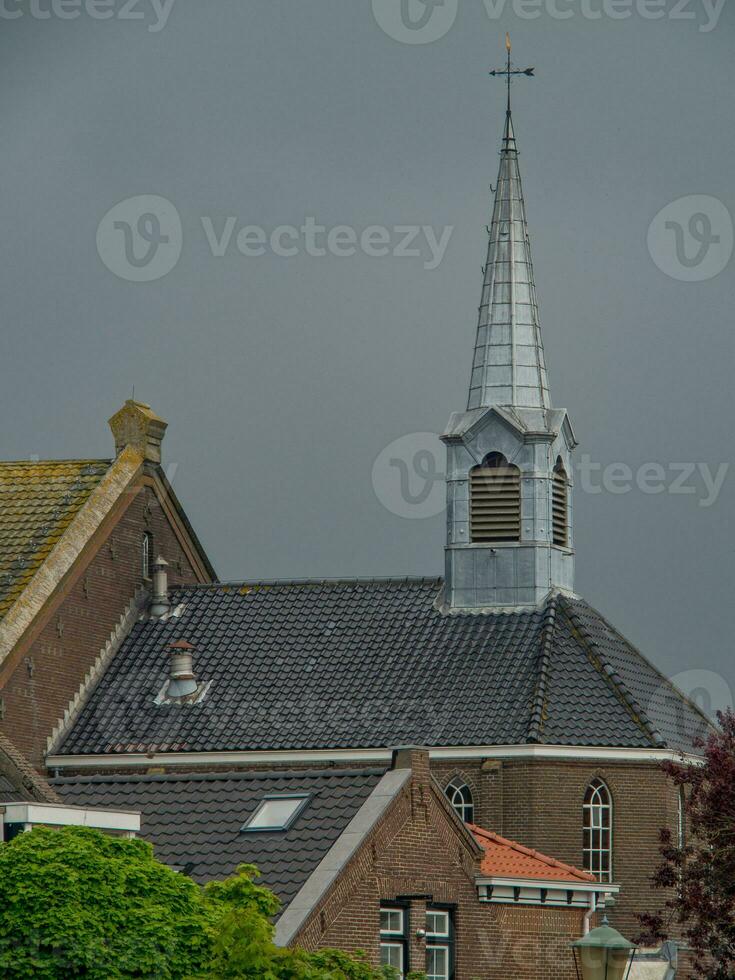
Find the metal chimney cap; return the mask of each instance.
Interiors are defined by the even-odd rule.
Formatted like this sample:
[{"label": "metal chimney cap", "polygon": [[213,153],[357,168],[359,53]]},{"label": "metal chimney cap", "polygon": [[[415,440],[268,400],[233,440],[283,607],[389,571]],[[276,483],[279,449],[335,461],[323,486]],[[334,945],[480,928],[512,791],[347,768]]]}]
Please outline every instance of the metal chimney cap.
[{"label": "metal chimney cap", "polygon": [[190,651],[195,649],[195,647],[187,641],[183,639],[181,639],[169,644],[169,649],[186,651]]},{"label": "metal chimney cap", "polygon": [[169,567],[169,563],[161,556],[159,555],[157,559],[154,561],[153,566],[155,568],[164,568]]}]

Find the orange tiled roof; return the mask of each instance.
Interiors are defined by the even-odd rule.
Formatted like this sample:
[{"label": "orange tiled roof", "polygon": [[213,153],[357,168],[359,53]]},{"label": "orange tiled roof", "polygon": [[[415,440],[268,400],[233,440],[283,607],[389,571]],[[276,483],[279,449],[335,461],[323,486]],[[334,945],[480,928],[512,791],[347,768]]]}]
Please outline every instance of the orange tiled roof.
[{"label": "orange tiled roof", "polygon": [[598,881],[594,876],[576,868],[565,864],[522,845],[474,825],[470,825],[470,829],[485,853],[481,866],[482,873],[488,877],[589,883]]},{"label": "orange tiled roof", "polygon": [[51,551],[73,519],[110,467],[110,460],[72,460],[60,461],[0,462],[0,620],[4,617]]}]

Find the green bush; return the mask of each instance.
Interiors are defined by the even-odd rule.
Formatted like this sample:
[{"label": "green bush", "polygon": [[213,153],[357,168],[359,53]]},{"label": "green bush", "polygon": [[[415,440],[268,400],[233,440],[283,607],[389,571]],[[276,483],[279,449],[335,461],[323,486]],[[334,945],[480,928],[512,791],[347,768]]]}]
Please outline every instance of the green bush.
[{"label": "green bush", "polygon": [[154,859],[152,847],[142,840],[115,838],[86,828],[34,829],[0,845],[0,976],[7,980],[124,980],[129,977],[168,980],[390,980],[397,975],[390,968],[375,969],[360,955],[353,957],[339,951],[323,950],[313,953],[274,946],[272,920],[281,903],[269,890],[255,883],[256,868],[243,864],[235,876],[202,888]]}]

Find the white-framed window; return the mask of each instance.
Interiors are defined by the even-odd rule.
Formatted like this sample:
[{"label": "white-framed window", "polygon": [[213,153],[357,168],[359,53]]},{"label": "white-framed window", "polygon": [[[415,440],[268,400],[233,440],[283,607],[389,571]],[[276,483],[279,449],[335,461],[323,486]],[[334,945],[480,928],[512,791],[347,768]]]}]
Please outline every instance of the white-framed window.
[{"label": "white-framed window", "polygon": [[687,802],[685,789],[683,786],[679,788],[678,797],[677,830],[677,842],[679,849],[684,849],[686,845],[687,828],[686,825],[686,808]]},{"label": "white-framed window", "polygon": [[452,980],[454,973],[454,931],[451,911],[447,909],[441,909],[428,907],[426,915],[426,974],[427,980]]},{"label": "white-framed window", "polygon": [[595,778],[588,786],[585,796],[583,810],[583,868],[594,875],[601,881],[612,881],[612,854],[613,810],[612,799],[609,789],[601,779]]},{"label": "white-framed window", "polygon": [[447,786],[445,790],[445,794],[460,818],[465,823],[474,823],[474,802],[472,793],[470,787],[459,777],[454,777]]},{"label": "white-framed window", "polygon": [[141,545],[141,555],[142,573],[143,577],[148,579],[152,577],[152,535],[146,531],[143,535]]},{"label": "white-framed window", "polygon": [[407,926],[408,914],[405,908],[393,906],[380,906],[380,965],[385,966],[390,966],[397,970],[400,977],[404,977],[408,969],[408,963]]}]

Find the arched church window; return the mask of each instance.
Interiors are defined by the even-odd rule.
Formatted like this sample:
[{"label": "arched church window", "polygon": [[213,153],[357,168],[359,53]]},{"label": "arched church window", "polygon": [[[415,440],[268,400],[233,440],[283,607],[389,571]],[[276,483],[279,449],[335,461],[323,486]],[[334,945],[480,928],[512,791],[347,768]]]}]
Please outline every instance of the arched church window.
[{"label": "arched church window", "polygon": [[552,489],[552,519],[553,541],[554,545],[568,547],[568,478],[561,458],[559,458],[554,469]]},{"label": "arched church window", "polygon": [[678,797],[677,832],[677,843],[679,848],[683,850],[686,845],[686,836],[687,832],[686,823],[686,807],[687,803],[686,792],[683,786],[679,788]]},{"label": "arched church window", "polygon": [[594,875],[601,881],[612,881],[612,823],[613,809],[610,791],[603,781],[596,778],[590,784],[586,791],[583,810],[584,814],[584,832],[583,841],[584,869]]},{"label": "arched church window", "polygon": [[520,483],[520,470],[499,453],[490,453],[481,465],[473,468],[470,473],[470,529],[472,542],[511,542],[520,540],[521,524]]},{"label": "arched church window", "polygon": [[153,546],[152,537],[147,531],[143,535],[141,545],[141,556],[142,574],[144,578],[152,578],[152,556]]},{"label": "arched church window", "polygon": [[455,810],[462,821],[466,823],[474,823],[474,802],[472,793],[469,787],[461,778],[457,777],[450,782],[445,789],[445,793],[450,803]]}]

